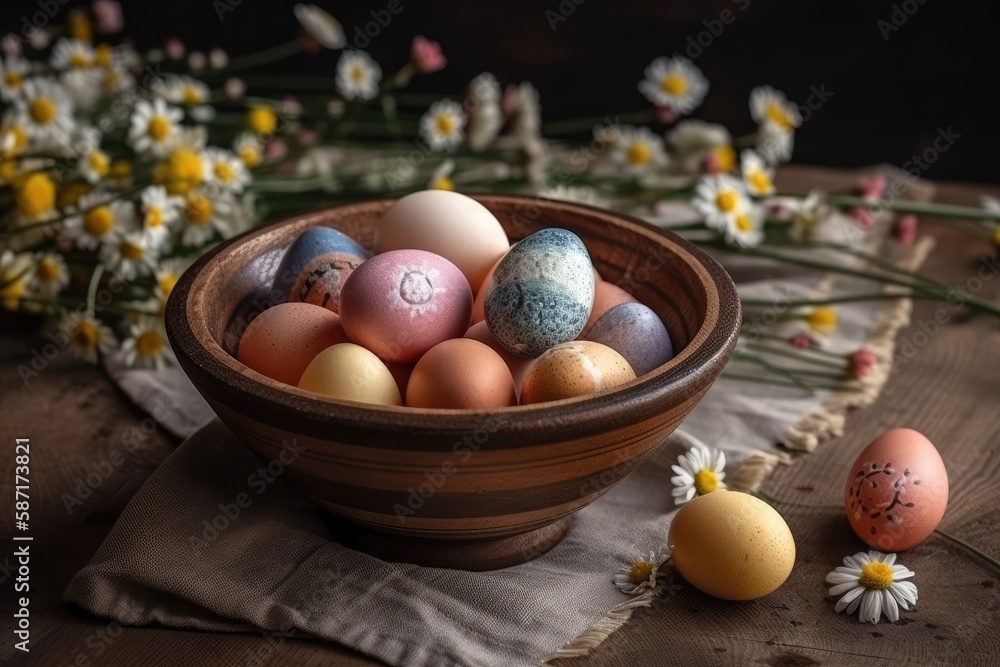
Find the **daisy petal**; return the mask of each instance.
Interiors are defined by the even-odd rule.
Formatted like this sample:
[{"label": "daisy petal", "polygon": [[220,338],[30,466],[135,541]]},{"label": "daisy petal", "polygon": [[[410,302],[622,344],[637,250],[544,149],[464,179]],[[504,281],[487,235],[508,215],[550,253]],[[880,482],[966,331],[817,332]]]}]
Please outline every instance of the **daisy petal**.
[{"label": "daisy petal", "polygon": [[[866,588],[859,586],[851,590],[842,597],[837,603],[834,611],[839,612],[843,611],[845,607],[857,601],[860,595],[865,592]],[[849,609],[848,613],[853,613],[853,609]]]},{"label": "daisy petal", "polygon": [[890,622],[895,622],[899,620],[899,612],[897,604],[893,596],[888,589],[882,590],[882,600],[885,613]]}]

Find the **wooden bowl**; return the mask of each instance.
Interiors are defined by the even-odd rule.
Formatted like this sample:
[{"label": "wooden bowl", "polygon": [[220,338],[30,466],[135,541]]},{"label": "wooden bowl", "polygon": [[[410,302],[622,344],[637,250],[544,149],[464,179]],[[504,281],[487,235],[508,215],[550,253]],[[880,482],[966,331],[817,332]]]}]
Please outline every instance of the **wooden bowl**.
[{"label": "wooden bowl", "polygon": [[248,320],[283,297],[270,293],[270,283],[285,250],[305,229],[320,225],[337,228],[371,248],[373,222],[393,201],[373,201],[316,212],[248,232],[210,251],[185,273],[173,291],[166,308],[166,329],[180,365],[223,422],[288,484],[328,511],[336,539],[388,560],[465,569],[493,569],[527,561],[555,545],[569,527],[571,514],[604,495],[675,429],[719,376],[736,342],[742,317],[734,284],[719,263],[686,241],[625,215],[569,203],[514,196],[484,195],[475,197],[496,215],[513,241],[545,227],[559,226],[582,237],[601,276],[632,293],[663,318],[678,353],[670,362],[624,386],[593,395],[547,403],[490,410],[441,410],[376,406],[324,397],[269,379],[238,362],[233,354]]}]

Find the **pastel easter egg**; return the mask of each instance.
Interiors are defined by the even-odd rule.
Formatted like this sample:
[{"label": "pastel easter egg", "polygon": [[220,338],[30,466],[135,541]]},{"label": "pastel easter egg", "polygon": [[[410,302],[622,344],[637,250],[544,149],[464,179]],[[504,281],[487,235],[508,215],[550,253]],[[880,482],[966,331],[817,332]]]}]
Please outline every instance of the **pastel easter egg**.
[{"label": "pastel easter egg", "polygon": [[668,331],[656,313],[641,303],[621,303],[608,310],[594,325],[584,339],[604,344],[615,350],[629,362],[638,377],[643,375],[665,363],[674,356],[672,343]]},{"label": "pastel easter egg", "polygon": [[413,249],[384,252],[363,263],[347,278],[340,295],[340,313],[345,331],[350,339],[370,350],[383,360],[400,363],[414,361],[436,344],[448,339],[461,337],[468,328],[473,302],[472,292],[463,273],[447,259],[429,252]]},{"label": "pastel easter egg", "polygon": [[947,472],[940,455],[932,443],[919,432],[906,428],[898,428],[887,432],[872,442],[860,453],[851,469],[845,488],[844,502],[848,521],[857,535],[873,548],[886,552],[895,552],[912,548],[930,536],[943,517],[947,504],[949,489]]},{"label": "pastel easter egg", "polygon": [[584,328],[592,308],[594,297],[594,274],[587,249],[578,236],[564,229],[548,228],[535,233],[518,242],[497,265],[484,304],[485,320],[497,341],[511,352],[523,357],[536,357],[551,347],[576,338]]},{"label": "pastel easter egg", "polygon": [[474,294],[478,291],[487,273],[500,256],[508,250],[509,244],[505,231],[495,216],[484,206],[472,198],[452,191],[426,190],[407,195],[398,200],[379,217],[374,226],[374,250],[379,254],[389,251],[404,249],[420,249],[445,257],[463,272]]},{"label": "pastel easter egg", "polygon": [[403,405],[395,380],[385,364],[367,349],[352,343],[340,343],[323,350],[308,365],[298,383],[299,388],[339,399],[383,405]]},{"label": "pastel easter egg", "polygon": [[553,347],[536,359],[528,371],[521,388],[520,404],[531,404],[585,395],[623,384],[635,379],[636,375],[626,360],[614,350],[598,343],[587,341],[570,341]]},{"label": "pastel easter egg", "polygon": [[614,284],[603,280],[596,280],[595,285],[594,303],[586,325],[581,333],[581,338],[586,338],[588,333],[593,326],[608,310],[622,303],[638,303],[637,299],[628,292]]},{"label": "pastel easter egg", "polygon": [[517,401],[513,379],[503,359],[493,350],[481,342],[466,338],[445,340],[426,352],[415,365],[407,386],[406,405],[412,407],[454,409],[483,409],[516,405]]},{"label": "pastel easter egg", "polygon": [[237,352],[237,359],[250,368],[271,378],[290,385],[297,385],[303,372],[316,355],[330,346],[347,341],[347,337],[343,329],[338,315],[328,310],[311,304],[297,303],[283,303],[272,307],[262,312],[251,321],[241,337]]},{"label": "pastel easter egg", "polygon": [[301,234],[286,252],[277,270],[273,285],[275,291],[289,300],[317,304],[338,313],[337,305],[343,282],[354,268],[369,257],[370,253],[348,236],[337,230],[325,227],[314,227]]},{"label": "pastel easter egg", "polygon": [[513,378],[516,390],[519,395],[525,376],[535,359],[522,357],[512,354],[496,341],[484,320],[475,323],[469,328],[464,337],[475,340],[485,344],[495,351],[505,362]]}]

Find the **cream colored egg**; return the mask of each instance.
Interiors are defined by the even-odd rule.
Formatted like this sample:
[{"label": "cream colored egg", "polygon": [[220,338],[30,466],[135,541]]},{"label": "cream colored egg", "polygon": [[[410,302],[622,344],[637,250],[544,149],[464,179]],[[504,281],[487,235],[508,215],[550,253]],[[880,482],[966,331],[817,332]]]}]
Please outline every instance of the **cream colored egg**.
[{"label": "cream colored egg", "polygon": [[400,393],[393,375],[381,360],[365,348],[352,343],[341,343],[327,348],[316,356],[305,370],[298,384],[299,388],[340,399],[384,405],[402,405]]},{"label": "cream colored egg", "polygon": [[521,387],[520,396],[521,404],[537,403],[579,396],[603,390],[634,380],[636,376],[630,365],[619,353],[604,345],[588,341],[570,341],[552,347],[541,355],[528,370]]},{"label": "cream colored egg", "polygon": [[788,525],[777,511],[765,502],[751,495],[734,491],[719,490],[696,498],[683,505],[670,524],[667,543],[673,547],[672,559],[678,571],[690,584],[709,595],[728,600],[752,600],[771,594],[789,577],[795,561],[795,543]]}]

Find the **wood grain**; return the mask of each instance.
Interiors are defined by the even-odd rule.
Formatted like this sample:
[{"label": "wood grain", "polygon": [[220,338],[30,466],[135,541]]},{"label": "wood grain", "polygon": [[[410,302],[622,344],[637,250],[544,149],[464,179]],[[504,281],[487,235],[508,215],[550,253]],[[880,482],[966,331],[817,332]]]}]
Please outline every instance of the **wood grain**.
[{"label": "wood grain", "polygon": [[[31,658],[13,655],[7,638],[0,647],[0,659],[19,665],[70,665],[80,655],[84,665],[266,665],[379,665],[332,643],[296,638],[268,639],[258,635],[226,635],[153,628],[125,628],[109,643],[102,640],[110,630],[106,623],[58,600],[73,573],[86,563],[133,492],[177,442],[157,432],[129,454],[129,471],[118,471],[75,513],[67,515],[59,496],[121,442],[121,436],[144,419],[99,371],[60,358],[24,389],[15,367],[31,359],[31,349],[43,343],[8,319],[0,321],[0,431],[3,435],[1,497],[8,503],[12,452],[5,444],[23,431],[41,446],[33,450],[33,532],[36,536],[32,607],[35,622]],[[577,667],[633,667],[640,665],[765,665],[780,666],[835,665],[875,667],[894,665],[996,664],[1000,650],[1000,572],[939,536],[900,556],[915,573],[921,601],[895,625],[864,626],[834,610],[822,578],[845,556],[863,548],[838,510],[780,507],[795,536],[800,556],[790,579],[775,595],[753,603],[729,603],[711,599],[687,587],[635,614],[632,620],[586,658],[560,662]],[[942,527],[996,556],[1000,553],[1000,493],[995,482],[1000,471],[1000,421],[996,416],[996,397],[1000,384],[1000,327],[994,319],[955,317],[893,375],[875,406],[850,416],[846,435],[776,471],[764,488],[771,495],[800,504],[837,506],[847,470],[859,450],[886,428],[905,425],[925,432],[939,448],[949,470],[952,494]],[[928,274],[952,284],[963,284],[976,274],[979,260],[993,251],[944,226],[924,227],[940,241],[925,267]],[[845,171],[796,167],[782,171],[778,183],[783,190],[805,191],[817,185],[830,189],[851,184],[855,176]],[[937,200],[975,205],[981,193],[1000,194],[1000,188],[939,183]],[[922,302],[915,307],[914,324],[901,334],[901,341],[911,340],[940,305]],[[11,589],[7,580],[0,585],[0,633],[9,639]],[[987,282],[978,296],[1000,299],[1000,279]],[[8,535],[10,517],[4,514],[0,524]]]}]

